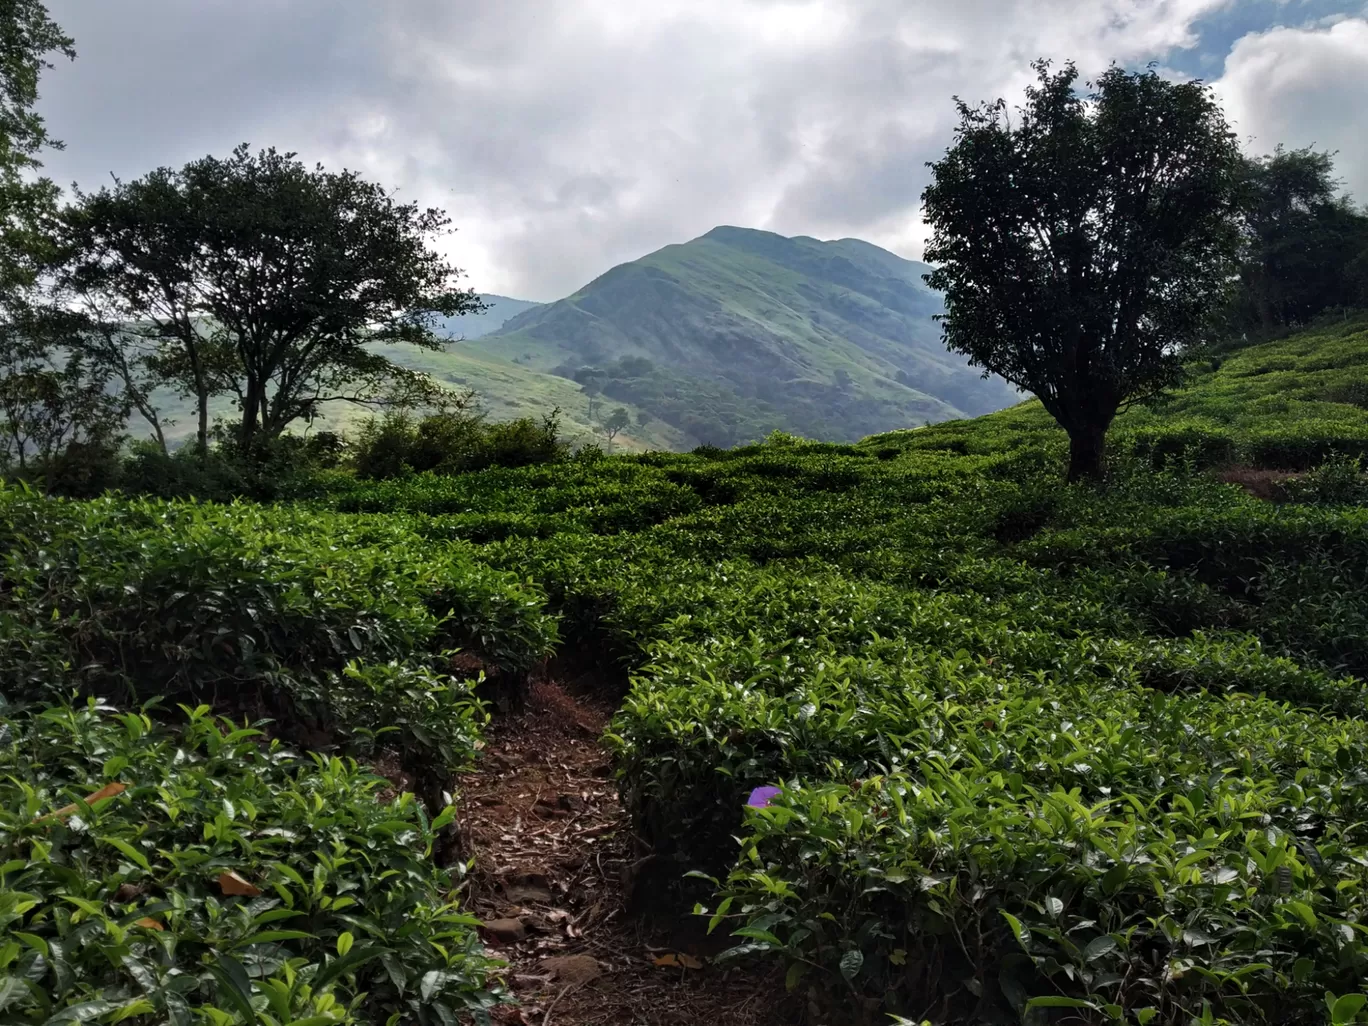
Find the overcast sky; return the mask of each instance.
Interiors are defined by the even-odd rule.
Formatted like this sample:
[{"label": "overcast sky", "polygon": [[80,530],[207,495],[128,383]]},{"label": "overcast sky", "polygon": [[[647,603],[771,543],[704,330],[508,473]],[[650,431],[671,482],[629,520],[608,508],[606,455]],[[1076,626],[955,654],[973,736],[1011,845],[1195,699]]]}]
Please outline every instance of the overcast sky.
[{"label": "overcast sky", "polygon": [[306,160],[355,169],[398,190],[400,197],[445,207],[459,228],[448,247],[475,289],[539,300],[560,298],[613,265],[726,223],[828,238],[856,235],[916,259],[924,236],[916,214],[929,160],[944,152],[954,120],[952,94],[970,101],[1019,95],[1034,57],[1075,58],[1085,72],[1148,62],[1214,83],[1239,134],[1256,153],[1281,142],[1340,150],[1339,171],[1357,197],[1368,202],[1368,8],[1362,0],[470,0],[48,0],[53,16],[76,40],[78,59],[46,74],[41,108],[67,149],[46,159],[53,179],[88,187],[248,144],[298,151]]}]

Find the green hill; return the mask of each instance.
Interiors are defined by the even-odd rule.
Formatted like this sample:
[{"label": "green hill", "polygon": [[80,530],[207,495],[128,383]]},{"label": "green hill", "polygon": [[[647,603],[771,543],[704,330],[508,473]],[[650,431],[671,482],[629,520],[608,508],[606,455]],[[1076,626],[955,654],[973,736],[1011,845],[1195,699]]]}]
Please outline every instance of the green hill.
[{"label": "green hill", "polygon": [[611,400],[633,403],[700,442],[727,445],[754,439],[776,428],[823,439],[852,440],[874,432],[987,412],[1012,401],[1016,394],[1005,383],[985,379],[942,346],[933,317],[941,308],[940,299],[920,281],[926,267],[852,238],[830,242],[722,226],[697,239],[615,267],[568,298],[523,312],[492,333],[469,343],[469,349],[545,372],[582,377],[587,368],[601,372],[604,392]]},{"label": "green hill", "polygon": [[[943,347],[933,318],[941,309],[940,298],[920,280],[927,267],[856,239],[824,241],[723,226],[691,242],[671,246],[608,271],[571,296],[549,305],[487,294],[488,311],[446,320],[437,331],[453,342],[441,353],[394,347],[386,352],[395,361],[450,383],[474,388],[492,419],[541,415],[559,406],[567,435],[574,443],[598,438],[597,422],[618,405],[626,407],[633,423],[616,441],[625,449],[689,449],[703,443],[727,446],[758,440],[776,429],[823,440],[851,441],[877,432],[972,416],[999,409],[1019,397],[1004,381],[985,378]],[[314,427],[346,431],[371,414],[336,404]],[[174,439],[187,436],[193,421],[188,404],[166,396]],[[594,410],[582,384],[593,376],[602,394]],[[229,401],[215,403],[215,416],[231,416]]]},{"label": "green hill", "polygon": [[[577,382],[490,356],[465,345],[454,345],[442,351],[426,351],[394,346],[385,353],[397,363],[426,373],[452,386],[474,388],[479,394],[480,405],[492,420],[501,421],[524,417],[540,417],[559,407],[564,436],[573,444],[603,440],[589,417],[586,398]],[[632,425],[615,439],[615,447],[630,450],[680,450],[696,444],[687,435],[659,418],[651,417],[643,427],[637,420],[643,408],[630,402],[614,401],[604,404],[608,410],[624,404],[632,416]],[[353,411],[351,418],[368,416],[364,411]]]},{"label": "green hill", "polygon": [[[489,357],[458,346],[435,352],[395,346],[387,348],[386,355],[401,365],[424,372],[451,386],[476,388],[480,407],[492,421],[503,421],[524,417],[540,418],[558,407],[561,411],[562,435],[573,445],[604,441],[589,419],[584,396],[576,382]],[[641,409],[633,404],[614,402],[609,408],[625,404],[633,417],[632,425],[615,438],[615,448],[636,451],[651,449],[680,450],[694,444],[686,435],[655,417],[642,426],[636,421]],[[193,436],[195,421],[193,402],[165,392],[154,393],[154,400],[172,422],[165,432],[174,443]],[[368,408],[333,402],[314,422],[312,431],[353,432],[374,413]],[[231,399],[225,395],[211,402],[211,418],[231,419],[237,414]],[[135,415],[128,428],[137,437],[150,436],[150,429]]]}]

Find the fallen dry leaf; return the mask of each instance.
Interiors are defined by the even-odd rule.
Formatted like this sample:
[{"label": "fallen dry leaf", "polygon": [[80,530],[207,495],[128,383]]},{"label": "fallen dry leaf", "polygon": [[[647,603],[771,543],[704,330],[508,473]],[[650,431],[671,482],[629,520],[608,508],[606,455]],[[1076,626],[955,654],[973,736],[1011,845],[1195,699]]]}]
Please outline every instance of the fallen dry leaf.
[{"label": "fallen dry leaf", "polygon": [[[127,785],[119,782],[113,782],[103,786],[98,790],[87,796],[84,800],[87,806],[93,806],[96,802],[116,796],[126,790]],[[39,821],[54,818],[63,818],[76,812],[79,807],[75,804],[71,804],[39,818]]]},{"label": "fallen dry leaf", "polygon": [[654,965],[661,967],[681,967],[696,970],[702,969],[702,962],[693,956],[683,953],[670,953],[654,958]]},{"label": "fallen dry leaf", "polygon": [[253,897],[261,895],[263,891],[233,871],[225,871],[218,876],[217,881],[223,894]]},{"label": "fallen dry leaf", "polygon": [[157,921],[149,917],[145,917],[136,921],[134,925],[140,926],[150,930],[163,931],[165,927]]}]

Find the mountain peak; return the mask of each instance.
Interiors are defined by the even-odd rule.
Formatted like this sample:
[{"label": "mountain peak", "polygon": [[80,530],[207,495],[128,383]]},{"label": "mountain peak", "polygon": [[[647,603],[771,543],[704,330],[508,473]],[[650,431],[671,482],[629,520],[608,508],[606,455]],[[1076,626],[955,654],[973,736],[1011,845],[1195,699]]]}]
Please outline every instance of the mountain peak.
[{"label": "mountain peak", "polygon": [[791,241],[786,237],[770,231],[731,225],[718,225],[699,238],[725,242],[741,239],[753,239],[766,238],[787,241]]}]

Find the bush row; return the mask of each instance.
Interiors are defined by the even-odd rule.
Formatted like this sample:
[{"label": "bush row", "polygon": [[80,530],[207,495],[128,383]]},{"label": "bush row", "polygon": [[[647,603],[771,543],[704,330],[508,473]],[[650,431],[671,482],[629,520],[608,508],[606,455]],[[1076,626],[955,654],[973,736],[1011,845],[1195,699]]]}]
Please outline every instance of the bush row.
[{"label": "bush row", "polygon": [[538,589],[473,558],[457,543],[443,545],[415,536],[398,521],[238,503],[225,506],[110,497],[85,503],[43,498],[21,488],[0,488],[0,690],[14,699],[61,698],[70,688],[133,704],[153,697],[211,704],[230,713],[273,717],[297,739],[313,744],[342,743],[368,751],[381,744],[399,748],[408,760],[437,771],[462,760],[460,740],[464,731],[444,652],[468,648],[493,670],[523,674],[552,651],[557,630]]}]

